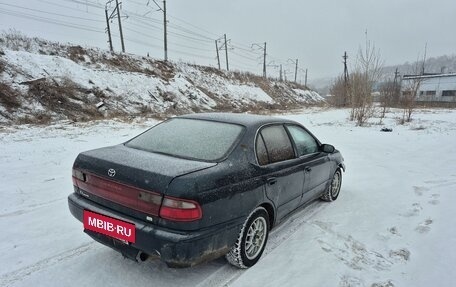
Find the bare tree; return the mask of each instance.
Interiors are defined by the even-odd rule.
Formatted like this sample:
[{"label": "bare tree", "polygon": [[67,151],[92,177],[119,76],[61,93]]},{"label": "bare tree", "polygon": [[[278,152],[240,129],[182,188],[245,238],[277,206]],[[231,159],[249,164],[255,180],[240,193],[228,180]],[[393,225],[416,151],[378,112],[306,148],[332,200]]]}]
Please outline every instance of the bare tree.
[{"label": "bare tree", "polygon": [[332,96],[330,101],[330,105],[331,104],[337,107],[346,107],[348,104],[348,97],[347,84],[346,84],[343,76],[338,76],[330,89],[330,93]]},{"label": "bare tree", "polygon": [[407,80],[407,83],[404,84],[400,102],[403,112],[401,123],[410,122],[412,119],[412,115],[416,105],[416,100],[418,96],[419,91],[422,79],[420,76],[417,76]]},{"label": "bare tree", "polygon": [[381,108],[380,115],[381,121],[385,117],[386,111],[387,113],[389,107],[391,107],[395,105],[395,100],[396,102],[399,97],[400,91],[400,85],[395,81],[389,80],[381,84],[379,91],[380,93],[380,102]]},{"label": "bare tree", "polygon": [[423,78],[424,67],[425,63],[425,59],[424,57],[421,63],[419,60],[416,61],[414,71],[415,76],[408,77],[403,79],[402,84],[402,94],[400,100],[400,104],[403,110],[403,113],[401,123],[410,122],[412,119],[412,115],[416,105],[416,101],[420,88]]},{"label": "bare tree", "polygon": [[374,112],[372,93],[374,85],[380,78],[383,65],[383,61],[381,58],[380,53],[370,41],[366,40],[366,46],[364,51],[360,48],[357,56],[356,65],[354,71],[350,76],[350,78],[348,90],[351,109],[350,114],[350,120],[356,121],[356,124],[360,126],[364,125],[373,114]]}]

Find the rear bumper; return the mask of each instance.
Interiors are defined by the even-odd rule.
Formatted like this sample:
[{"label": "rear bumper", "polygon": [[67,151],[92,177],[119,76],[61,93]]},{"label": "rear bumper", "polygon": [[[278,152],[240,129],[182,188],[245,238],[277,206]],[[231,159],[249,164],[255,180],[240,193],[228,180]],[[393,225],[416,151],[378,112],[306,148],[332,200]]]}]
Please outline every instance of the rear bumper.
[{"label": "rear bumper", "polygon": [[140,251],[150,255],[159,255],[162,261],[173,267],[189,267],[205,261],[211,260],[226,254],[234,243],[243,224],[242,220],[196,231],[176,231],[161,227],[127,216],[88,200],[80,195],[74,193],[68,196],[69,209],[73,216],[82,222],[83,218],[83,211],[88,210],[121,220],[135,224],[136,230],[136,243],[127,245],[120,241],[98,233],[90,231],[84,231],[90,236],[97,241],[114,249],[120,252],[126,257],[136,260]]}]

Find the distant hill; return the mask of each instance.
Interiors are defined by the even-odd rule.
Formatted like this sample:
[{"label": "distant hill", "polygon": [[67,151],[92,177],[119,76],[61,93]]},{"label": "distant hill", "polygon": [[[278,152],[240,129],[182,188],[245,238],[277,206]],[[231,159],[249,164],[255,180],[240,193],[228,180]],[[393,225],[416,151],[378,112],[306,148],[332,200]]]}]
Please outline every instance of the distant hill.
[{"label": "distant hill", "polygon": [[[428,73],[456,73],[456,54],[451,55],[445,55],[437,57],[432,57],[427,59],[425,65],[425,72]],[[385,66],[383,69],[383,80],[385,80],[393,78],[396,67],[401,75],[414,74],[417,63],[416,61],[411,63],[410,62],[406,62],[402,64],[396,65]],[[335,77],[326,77],[312,80],[309,85],[312,89],[316,90],[320,95],[324,96],[328,94],[332,85],[335,81]],[[420,62],[418,66],[421,67],[421,62]]]},{"label": "distant hill", "polygon": [[[425,72],[428,73],[442,73],[440,72],[449,73],[456,72],[456,54],[451,55],[445,55],[437,57],[433,57],[426,59],[425,66]],[[395,65],[389,66],[384,67],[383,71],[386,78],[394,77],[394,73],[396,68],[398,68],[398,70],[401,75],[410,74],[414,74],[417,64],[417,61],[411,63],[407,62],[403,64],[399,65]],[[421,66],[421,62],[417,65]]]}]

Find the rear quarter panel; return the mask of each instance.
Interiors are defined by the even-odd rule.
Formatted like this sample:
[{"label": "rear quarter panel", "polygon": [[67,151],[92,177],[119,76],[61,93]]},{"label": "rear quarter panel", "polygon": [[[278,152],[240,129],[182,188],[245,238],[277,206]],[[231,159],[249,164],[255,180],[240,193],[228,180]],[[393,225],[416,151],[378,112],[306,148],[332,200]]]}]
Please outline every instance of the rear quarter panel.
[{"label": "rear quarter panel", "polygon": [[201,220],[184,224],[177,222],[161,222],[166,227],[188,230],[203,228],[232,221],[238,221],[243,222],[248,214],[257,206],[266,200],[263,181],[259,175],[255,171],[244,164],[234,163],[231,161],[225,161],[212,168],[200,171],[176,178],[170,184],[167,194],[171,196],[195,200],[200,204],[203,212],[203,216]]}]

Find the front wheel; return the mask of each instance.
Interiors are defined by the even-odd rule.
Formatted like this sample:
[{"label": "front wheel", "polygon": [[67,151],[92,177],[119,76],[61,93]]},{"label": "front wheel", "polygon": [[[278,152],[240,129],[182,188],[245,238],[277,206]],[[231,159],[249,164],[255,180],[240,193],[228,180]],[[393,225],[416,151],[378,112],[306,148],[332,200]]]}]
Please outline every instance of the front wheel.
[{"label": "front wheel", "polygon": [[229,263],[239,268],[248,268],[257,263],[263,252],[268,238],[269,228],[269,218],[266,209],[262,207],[258,207],[249,215],[240,232],[236,242],[229,252],[225,257]]},{"label": "front wheel", "polygon": [[334,174],[331,183],[321,197],[322,200],[330,202],[336,200],[340,192],[342,180],[342,175],[341,170],[339,167]]}]

